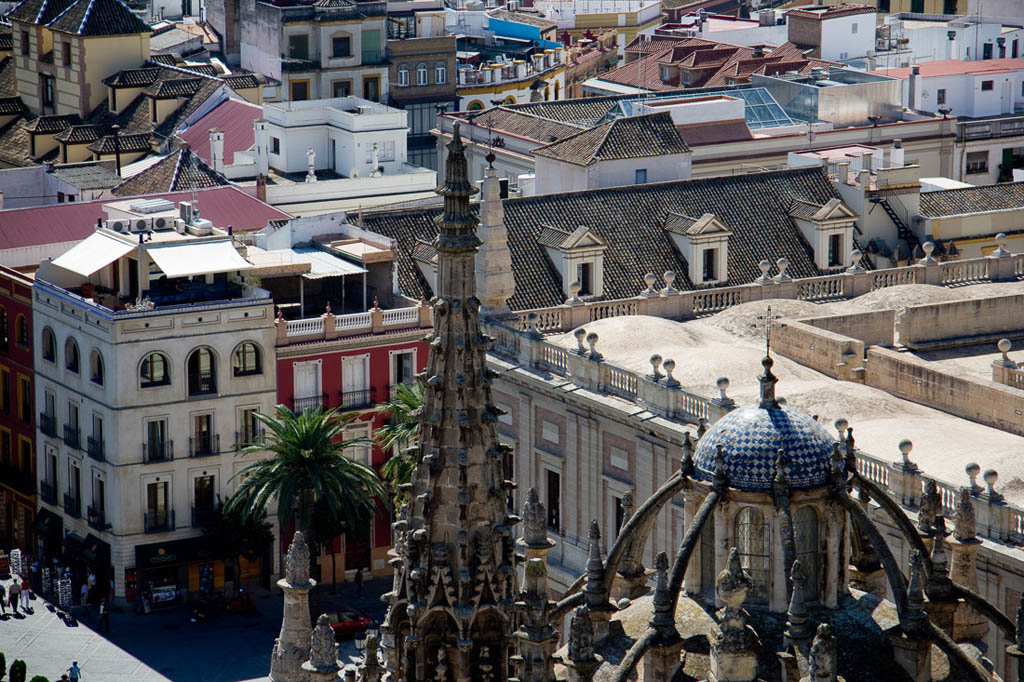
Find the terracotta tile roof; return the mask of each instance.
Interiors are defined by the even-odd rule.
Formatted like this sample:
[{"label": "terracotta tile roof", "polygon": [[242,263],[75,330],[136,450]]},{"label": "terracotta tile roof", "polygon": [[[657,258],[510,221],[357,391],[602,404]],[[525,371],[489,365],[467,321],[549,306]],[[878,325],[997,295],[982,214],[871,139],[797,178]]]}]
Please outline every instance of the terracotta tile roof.
[{"label": "terracotta tile roof", "polygon": [[661,79],[659,63],[665,61],[671,54],[674,48],[668,48],[658,53],[654,53],[599,75],[600,80],[655,91],[661,91],[679,89],[678,85],[664,83]]},{"label": "terracotta tile roof", "polygon": [[654,35],[656,36],[639,35],[630,42],[624,49],[625,53],[644,54],[649,54],[662,51],[667,48],[673,47],[681,41],[687,39],[678,37]]},{"label": "terracotta tile roof", "polygon": [[674,125],[670,112],[659,112],[642,116],[618,118],[610,122],[581,132],[533,151],[534,155],[541,156],[581,166],[587,166],[600,161],[649,157],[685,153],[690,151]]},{"label": "terracotta tile roof", "polygon": [[682,137],[690,147],[719,143],[754,139],[744,118],[731,120],[691,124],[677,126],[677,129]]},{"label": "terracotta tile roof", "polygon": [[529,139],[545,144],[578,133],[581,127],[552,120],[504,106],[499,106],[477,113],[459,114],[473,125]]},{"label": "terracotta tile roof", "polygon": [[151,29],[125,4],[120,0],[78,0],[49,24],[51,30],[85,36],[97,36],[151,33]]},{"label": "terracotta tile roof", "polygon": [[25,130],[30,133],[43,134],[54,134],[63,130],[69,126],[79,123],[82,119],[76,114],[69,115],[52,115],[38,116],[24,125]]},{"label": "terracotta tile roof", "polygon": [[803,8],[793,9],[786,12],[787,16],[792,16],[808,18],[820,20],[826,20],[860,14],[878,13],[878,7],[868,5],[850,4],[841,3],[835,5],[825,6],[819,9],[807,9]]},{"label": "terracotta tile roof", "polygon": [[24,0],[7,13],[7,19],[36,24],[48,24],[60,14],[73,4],[74,0]]},{"label": "terracotta tile roof", "polygon": [[1024,182],[1017,182],[920,193],[920,214],[926,217],[936,217],[958,215],[969,215],[982,212],[1015,209],[1024,210]]},{"label": "terracotta tile roof", "polygon": [[126,69],[104,79],[104,84],[114,87],[145,87],[155,82],[161,73],[160,67],[146,67],[148,68],[130,69]]},{"label": "terracotta tile roof", "polygon": [[207,163],[211,163],[209,139],[209,130],[214,127],[224,131],[224,164],[233,164],[234,153],[250,149],[254,143],[254,131],[253,122],[262,116],[262,108],[242,100],[226,99],[196,121],[187,129],[179,134],[182,140],[188,143],[193,152]]},{"label": "terracotta tile roof", "polygon": [[224,176],[216,172],[188,148],[182,147],[146,170],[126,180],[111,191],[116,196],[131,196],[179,191],[186,191],[229,184]]},{"label": "terracotta tile roof", "polygon": [[[693,290],[685,260],[674,247],[665,229],[667,213],[697,217],[709,212],[734,230],[729,238],[729,284],[753,282],[760,274],[758,261],[786,256],[791,262],[789,271],[795,278],[819,275],[810,250],[787,211],[796,198],[822,204],[839,196],[822,168],[812,167],[787,170],[510,199],[503,204],[517,289],[509,305],[517,310],[560,305],[565,299],[561,278],[539,241],[546,228],[569,233],[582,225],[592,225],[609,244],[604,254],[604,298],[634,297],[643,287],[643,276],[648,272],[676,271],[676,287]],[[399,285],[405,295],[416,297],[433,293],[412,259],[412,250],[419,241],[432,241],[438,232],[434,220],[441,209],[364,213],[362,227],[395,240]]]},{"label": "terracotta tile roof", "polygon": [[[0,250],[82,240],[94,232],[97,217],[104,215],[101,207],[111,199],[90,202],[78,202],[31,208],[0,210],[0,222],[4,227],[0,231]],[[232,225],[236,231],[250,231],[264,228],[269,221],[291,218],[288,214],[262,202],[233,185],[189,192],[181,192],[156,195],[150,198],[163,198],[173,202],[197,200],[203,216],[219,226]]]}]

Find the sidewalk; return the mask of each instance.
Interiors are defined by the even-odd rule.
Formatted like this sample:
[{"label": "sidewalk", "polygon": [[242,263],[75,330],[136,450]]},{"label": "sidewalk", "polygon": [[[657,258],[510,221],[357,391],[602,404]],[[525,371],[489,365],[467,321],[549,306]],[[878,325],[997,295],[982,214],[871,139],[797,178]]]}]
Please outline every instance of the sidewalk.
[{"label": "sidewalk", "polygon": [[[279,633],[282,610],[281,594],[256,593],[256,614],[226,614],[203,623],[190,624],[190,608],[180,608],[144,615],[133,613],[111,613],[111,634],[94,632],[98,618],[95,607],[82,621],[66,623],[39,598],[31,602],[34,613],[19,619],[0,620],[0,651],[5,654],[8,666],[17,658],[26,660],[29,679],[38,673],[55,682],[74,659],[82,669],[84,682],[265,682],[274,640]],[[321,590],[321,609],[325,611],[351,606],[380,621],[386,608],[378,596],[391,588],[389,580],[366,581],[364,598],[358,599],[353,584],[338,584],[338,595],[330,595],[330,585]],[[339,656],[344,663],[356,663],[354,642],[340,643]],[[73,611],[76,617],[82,613],[77,606]]]}]

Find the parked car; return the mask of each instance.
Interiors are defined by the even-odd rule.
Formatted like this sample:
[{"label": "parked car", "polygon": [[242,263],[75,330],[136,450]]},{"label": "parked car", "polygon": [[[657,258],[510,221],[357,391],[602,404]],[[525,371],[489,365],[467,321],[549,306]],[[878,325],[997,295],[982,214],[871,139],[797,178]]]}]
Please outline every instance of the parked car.
[{"label": "parked car", "polygon": [[335,640],[350,639],[366,630],[371,623],[372,619],[359,611],[354,609],[343,609],[335,612],[331,612],[327,614],[330,620],[330,624],[334,632]]}]

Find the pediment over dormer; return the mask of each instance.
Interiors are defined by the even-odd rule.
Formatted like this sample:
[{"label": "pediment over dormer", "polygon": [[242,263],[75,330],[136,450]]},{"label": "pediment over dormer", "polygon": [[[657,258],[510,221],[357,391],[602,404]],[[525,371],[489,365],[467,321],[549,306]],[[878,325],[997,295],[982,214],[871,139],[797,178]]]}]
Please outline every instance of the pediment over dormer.
[{"label": "pediment over dormer", "polygon": [[602,249],[607,248],[608,244],[606,240],[592,228],[581,225],[571,232],[562,228],[544,225],[539,240],[541,244],[547,247],[567,251],[582,249]]},{"label": "pediment over dormer", "polygon": [[837,221],[848,221],[857,219],[857,214],[839,198],[833,198],[823,204],[799,199],[795,199],[790,206],[789,213],[791,217],[816,223],[821,223]]},{"label": "pediment over dormer", "polygon": [[671,212],[667,213],[664,228],[669,232],[695,239],[718,237],[726,237],[732,233],[732,229],[715,215],[711,213],[704,213],[698,219],[683,214]]}]

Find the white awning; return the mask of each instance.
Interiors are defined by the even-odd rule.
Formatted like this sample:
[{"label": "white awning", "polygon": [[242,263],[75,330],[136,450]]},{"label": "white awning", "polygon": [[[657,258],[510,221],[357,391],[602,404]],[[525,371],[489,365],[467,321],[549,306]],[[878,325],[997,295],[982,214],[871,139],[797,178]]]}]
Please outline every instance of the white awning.
[{"label": "white awning", "polygon": [[186,242],[147,247],[147,253],[166,277],[180,277],[201,274],[208,274],[239,271],[252,269],[252,265],[239,254],[229,239],[217,241]]},{"label": "white awning", "polygon": [[311,266],[310,272],[302,274],[303,278],[311,280],[332,277],[366,273],[367,269],[344,259],[312,247],[293,248],[296,261],[309,262]]},{"label": "white awning", "polygon": [[51,262],[52,264],[85,277],[88,277],[102,268],[135,249],[137,245],[131,242],[107,235],[100,232],[96,232]]}]

